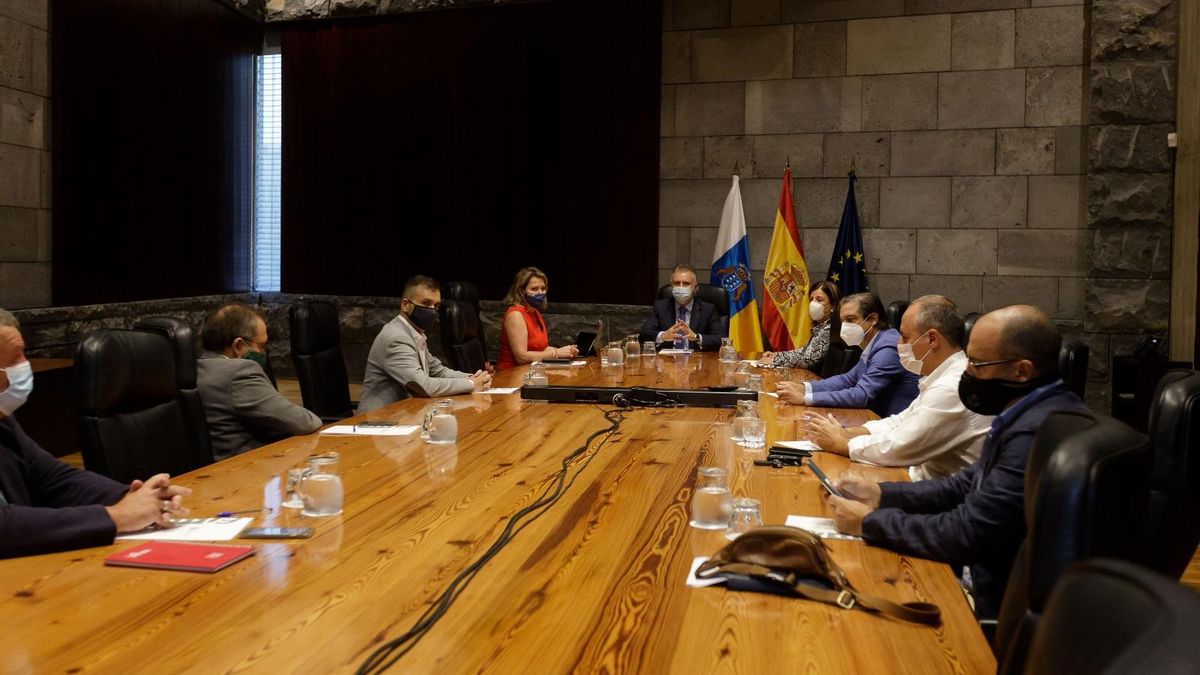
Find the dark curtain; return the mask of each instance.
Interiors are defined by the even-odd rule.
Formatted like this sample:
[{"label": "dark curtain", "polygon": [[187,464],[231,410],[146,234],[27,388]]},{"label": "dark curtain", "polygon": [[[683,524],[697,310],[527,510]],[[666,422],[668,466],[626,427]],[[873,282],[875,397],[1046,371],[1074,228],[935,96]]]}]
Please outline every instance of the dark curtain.
[{"label": "dark curtain", "polygon": [[286,292],[398,296],[405,278],[421,272],[441,280],[474,280],[485,299],[500,299],[518,268],[534,264],[549,273],[551,300],[649,303],[655,295],[657,273],[657,195],[661,3],[649,0],[565,0],[293,25],[283,28],[282,288]]},{"label": "dark curtain", "polygon": [[261,44],[262,26],[214,0],[51,0],[53,260],[53,300],[59,306],[243,291],[249,289],[253,164],[254,56]]}]

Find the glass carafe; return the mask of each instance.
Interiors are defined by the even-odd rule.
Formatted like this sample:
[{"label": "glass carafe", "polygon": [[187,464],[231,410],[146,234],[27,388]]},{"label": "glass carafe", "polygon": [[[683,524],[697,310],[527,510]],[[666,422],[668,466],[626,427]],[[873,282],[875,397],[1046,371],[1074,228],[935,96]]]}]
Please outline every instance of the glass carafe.
[{"label": "glass carafe", "polygon": [[736,442],[740,442],[744,440],[744,434],[745,420],[750,419],[755,419],[759,418],[757,401],[751,400],[739,400],[737,403],[737,411],[733,423],[731,439]]},{"label": "glass carafe", "polygon": [[719,352],[719,357],[720,361],[730,363],[738,361],[738,354],[735,348],[733,347],[731,338],[722,338],[721,346]]},{"label": "glass carafe", "polygon": [[630,335],[625,338],[624,348],[626,360],[638,359],[641,355],[641,346],[638,341],[638,336],[636,335]]},{"label": "glass carafe", "polygon": [[532,386],[548,386],[548,377],[546,371],[546,367],[544,363],[538,361],[531,364],[524,380],[524,384]]},{"label": "glass carafe", "polygon": [[302,513],[306,516],[330,516],[340,514],[343,508],[344,494],[343,485],[339,470],[339,455],[331,452],[309,458],[309,464],[297,486],[297,491],[304,505]]},{"label": "glass carafe", "polygon": [[716,467],[699,467],[696,485],[691,504],[691,526],[701,529],[725,529],[729,524],[732,508],[732,498],[728,483],[728,473],[725,469]]}]

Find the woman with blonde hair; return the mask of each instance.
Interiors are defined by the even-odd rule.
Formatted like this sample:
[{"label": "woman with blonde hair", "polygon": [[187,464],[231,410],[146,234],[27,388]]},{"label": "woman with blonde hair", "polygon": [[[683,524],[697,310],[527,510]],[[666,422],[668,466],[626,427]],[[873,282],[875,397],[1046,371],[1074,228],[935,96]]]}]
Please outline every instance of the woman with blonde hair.
[{"label": "woman with blonde hair", "polygon": [[502,370],[533,362],[551,358],[574,358],[578,353],[577,346],[550,347],[546,325],[540,310],[545,309],[548,284],[547,274],[535,267],[527,267],[518,271],[504,300],[509,306],[505,313],[502,324],[500,351],[497,369]]}]

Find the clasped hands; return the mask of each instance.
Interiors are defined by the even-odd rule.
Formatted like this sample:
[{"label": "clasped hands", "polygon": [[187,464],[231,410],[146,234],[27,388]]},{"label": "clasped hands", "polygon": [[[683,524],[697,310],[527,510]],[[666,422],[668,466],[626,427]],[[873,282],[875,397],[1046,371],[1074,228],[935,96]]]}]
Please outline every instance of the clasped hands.
[{"label": "clasped hands", "polygon": [[671,327],[662,332],[662,342],[671,342],[681,337],[690,342],[694,342],[698,341],[699,337],[686,323],[681,320],[677,320]]},{"label": "clasped hands", "polygon": [[476,391],[484,391],[490,386],[492,378],[491,373],[481,370],[480,370],[467,377],[473,382],[475,392]]},{"label": "clasped hands", "polygon": [[172,526],[171,517],[188,515],[189,511],[182,506],[182,498],[191,494],[191,489],[171,484],[169,474],[163,473],[154,476],[145,481],[134,480],[125,496],[115,505],[104,507],[115,524],[117,533],[137,532],[151,525],[158,525],[163,528]]}]

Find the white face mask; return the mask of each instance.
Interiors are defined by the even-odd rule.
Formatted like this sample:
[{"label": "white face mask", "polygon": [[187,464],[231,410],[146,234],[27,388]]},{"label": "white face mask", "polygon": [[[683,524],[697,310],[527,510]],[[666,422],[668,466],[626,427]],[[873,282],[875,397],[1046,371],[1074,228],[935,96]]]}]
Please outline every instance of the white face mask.
[{"label": "white face mask", "polygon": [[[924,357],[925,359],[932,350],[932,346],[928,349],[922,357],[918,359],[914,356],[912,343],[898,343],[897,348],[900,364],[908,371],[920,376],[922,375]],[[924,334],[920,337],[916,339],[919,340],[923,338]]]},{"label": "white face mask", "polygon": [[825,318],[825,308],[823,304],[815,300],[812,300],[809,305],[809,312],[813,321],[820,321]]},{"label": "white face mask", "polygon": [[693,289],[689,287],[679,287],[677,286],[672,288],[672,294],[676,301],[681,305],[685,305],[692,299],[693,293]]},{"label": "white face mask", "polygon": [[22,405],[26,402],[33,389],[33,374],[31,365],[27,360],[4,369],[9,381],[9,386],[4,392],[0,392],[0,414],[7,416],[11,415]]},{"label": "white face mask", "polygon": [[844,343],[849,346],[854,347],[860,346],[865,336],[865,331],[860,325],[852,323],[843,323],[840,332],[840,336]]}]

